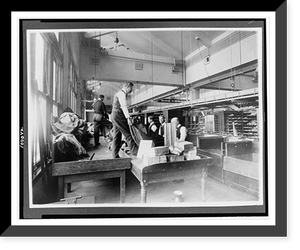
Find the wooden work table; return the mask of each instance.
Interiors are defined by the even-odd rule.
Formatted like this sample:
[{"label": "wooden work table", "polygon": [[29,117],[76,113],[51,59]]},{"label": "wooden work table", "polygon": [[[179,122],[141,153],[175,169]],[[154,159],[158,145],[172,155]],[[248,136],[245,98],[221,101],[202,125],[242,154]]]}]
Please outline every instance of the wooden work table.
[{"label": "wooden work table", "polygon": [[207,169],[213,162],[212,158],[203,155],[199,155],[202,159],[172,162],[160,163],[147,166],[143,165],[142,159],[135,159],[131,160],[132,166],[131,171],[134,175],[139,181],[141,186],[141,202],[146,204],[147,198],[147,186],[152,183],[163,182],[175,180],[185,179],[198,177],[201,182],[202,194],[202,201],[205,201],[205,189],[207,173]]},{"label": "wooden work table", "polygon": [[52,172],[52,176],[58,177],[58,193],[59,199],[66,197],[66,192],[71,191],[71,183],[75,182],[97,180],[113,178],[120,178],[120,202],[123,203],[125,202],[125,170],[131,168],[131,158],[125,158],[111,159],[111,153],[105,145],[101,146],[88,152],[91,155],[95,153],[93,160],[85,160],[62,162],[58,162],[53,164]]}]

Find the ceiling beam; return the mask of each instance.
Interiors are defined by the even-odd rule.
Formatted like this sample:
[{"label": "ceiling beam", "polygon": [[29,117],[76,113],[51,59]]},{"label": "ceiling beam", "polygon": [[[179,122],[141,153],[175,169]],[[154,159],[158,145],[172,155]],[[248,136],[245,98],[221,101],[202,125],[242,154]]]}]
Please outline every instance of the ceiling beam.
[{"label": "ceiling beam", "polygon": [[[116,33],[116,31],[113,31],[101,33],[100,31],[98,32],[86,32],[85,37],[92,39],[95,38],[99,37],[113,33]],[[94,34],[94,35],[91,34],[95,33]],[[97,33],[99,34],[96,34]]]}]

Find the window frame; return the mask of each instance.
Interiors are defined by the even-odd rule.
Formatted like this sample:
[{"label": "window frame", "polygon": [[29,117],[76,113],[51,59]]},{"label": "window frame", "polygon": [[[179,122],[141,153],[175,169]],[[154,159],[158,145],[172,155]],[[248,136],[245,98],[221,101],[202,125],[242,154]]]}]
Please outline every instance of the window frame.
[{"label": "window frame", "polygon": [[[31,49],[31,63],[32,71],[30,75],[30,82],[34,81],[39,74],[39,82],[42,77],[42,83],[38,82],[38,89],[30,92],[34,100],[32,107],[35,113],[32,116],[36,118],[39,114],[37,114],[36,106],[39,105],[45,109],[41,111],[41,117],[38,119],[45,120],[40,123],[42,124],[37,125],[33,132],[35,138],[31,141],[32,145],[32,181],[36,181],[41,176],[45,169],[51,165],[52,157],[50,148],[52,144],[51,127],[46,125],[52,123],[56,117],[53,116],[53,105],[57,106],[57,116],[58,116],[62,100],[62,75],[63,77],[62,57],[59,40],[58,41],[55,33],[42,33],[36,32],[34,36],[29,37],[36,40],[31,42],[35,45]],[[34,158],[35,150],[38,150],[39,159],[34,162]],[[43,130],[43,138],[40,138],[41,127]],[[40,104],[41,98],[45,101],[44,105]],[[41,65],[36,61],[42,61]],[[44,145],[40,145],[41,141],[42,141]],[[42,60],[40,54],[43,54]]]}]

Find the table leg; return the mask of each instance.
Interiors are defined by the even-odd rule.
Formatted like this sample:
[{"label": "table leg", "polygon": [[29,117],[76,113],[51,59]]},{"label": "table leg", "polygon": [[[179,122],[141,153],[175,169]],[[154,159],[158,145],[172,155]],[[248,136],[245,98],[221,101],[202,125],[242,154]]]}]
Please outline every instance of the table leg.
[{"label": "table leg", "polygon": [[65,185],[64,176],[59,176],[58,179],[58,200],[64,198],[64,187]]},{"label": "table leg", "polygon": [[147,199],[147,184],[141,182],[140,185],[141,183],[141,201],[142,203],[146,203]]},{"label": "table leg", "polygon": [[120,178],[120,201],[121,203],[125,203],[125,172],[124,170]]},{"label": "table leg", "polygon": [[71,183],[67,183],[67,193],[71,193]]},{"label": "table leg", "polygon": [[204,203],[206,200],[206,182],[207,172],[207,168],[203,167],[202,170],[201,180],[201,184],[202,200]]}]

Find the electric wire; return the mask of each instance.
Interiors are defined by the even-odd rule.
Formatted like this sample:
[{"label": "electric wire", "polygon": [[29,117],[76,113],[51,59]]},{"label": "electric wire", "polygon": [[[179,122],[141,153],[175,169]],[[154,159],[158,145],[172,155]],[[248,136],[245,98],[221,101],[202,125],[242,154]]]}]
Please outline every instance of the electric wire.
[{"label": "electric wire", "polygon": [[153,81],[154,75],[153,77],[154,72],[153,67],[153,33],[151,30],[151,72],[152,70],[151,74],[152,74],[151,78],[152,82],[152,102],[154,101],[154,97],[153,99],[154,93],[153,94],[154,89],[153,91],[154,86]]},{"label": "electric wire", "polygon": [[234,91],[235,89],[235,80],[233,76],[234,76],[232,72],[233,72],[233,66],[232,66],[233,64],[232,59],[233,61],[232,56],[232,46],[231,33],[230,36],[230,61],[231,65],[230,70],[230,77],[231,91]]}]

